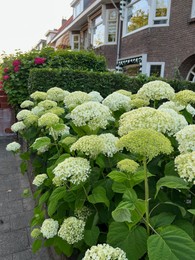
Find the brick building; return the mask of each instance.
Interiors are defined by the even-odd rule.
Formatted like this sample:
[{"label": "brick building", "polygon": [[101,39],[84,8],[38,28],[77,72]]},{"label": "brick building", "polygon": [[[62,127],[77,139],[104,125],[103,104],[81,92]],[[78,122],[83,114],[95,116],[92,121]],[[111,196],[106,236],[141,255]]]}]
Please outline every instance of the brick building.
[{"label": "brick building", "polygon": [[195,82],[195,0],[120,0],[74,0],[71,4],[73,8],[73,17],[66,21],[49,42],[51,46],[58,47],[57,43],[61,43],[64,38],[67,45],[75,50],[82,49],[89,49],[93,48],[96,52],[105,56],[107,61],[107,65],[109,69],[116,69],[133,76],[140,72],[150,75],[154,74],[160,76],[169,78],[180,77]]}]

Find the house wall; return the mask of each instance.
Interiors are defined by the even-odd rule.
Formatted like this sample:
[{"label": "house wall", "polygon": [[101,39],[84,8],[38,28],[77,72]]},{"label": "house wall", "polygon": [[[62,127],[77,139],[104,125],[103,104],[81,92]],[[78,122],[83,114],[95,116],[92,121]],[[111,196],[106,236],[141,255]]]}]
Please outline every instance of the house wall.
[{"label": "house wall", "polygon": [[[121,38],[121,45],[120,58],[124,58],[141,54],[142,53],[147,53],[147,62],[165,62],[165,72],[164,76],[168,78],[173,78],[176,69],[180,69],[181,76],[185,78],[186,77],[191,65],[195,64],[195,56],[193,56],[195,53],[195,22],[190,22],[192,0],[185,0],[185,5],[183,0],[172,0],[171,3],[170,21],[169,26],[159,27],[153,27],[147,28],[138,32],[135,32],[128,36]],[[181,65],[185,63],[185,66]],[[188,59],[188,62],[185,61]]]}]

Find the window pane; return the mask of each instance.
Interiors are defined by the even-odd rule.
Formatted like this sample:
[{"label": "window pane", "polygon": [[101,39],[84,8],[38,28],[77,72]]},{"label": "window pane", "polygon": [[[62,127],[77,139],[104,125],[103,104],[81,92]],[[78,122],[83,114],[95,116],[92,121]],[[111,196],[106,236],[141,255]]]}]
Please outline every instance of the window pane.
[{"label": "window pane", "polygon": [[79,36],[77,35],[72,36],[74,37],[74,41],[79,41]]},{"label": "window pane", "polygon": [[79,43],[74,42],[74,49],[79,49]]},{"label": "window pane", "polygon": [[151,65],[150,68],[150,76],[155,76],[160,77],[161,73],[161,65]]},{"label": "window pane", "polygon": [[168,1],[170,0],[156,0],[156,7],[155,16],[158,17],[166,17],[167,15],[168,5]]},{"label": "window pane", "polygon": [[95,27],[94,26],[93,33],[93,46],[96,47],[104,43],[104,26],[102,23],[100,24]]},{"label": "window pane", "polygon": [[148,24],[149,8],[148,1],[146,0],[140,0],[140,1],[136,3],[131,5],[127,10],[127,32],[130,32],[140,28],[147,25]]},{"label": "window pane", "polygon": [[115,42],[116,40],[116,22],[109,22],[108,25],[108,42]]}]

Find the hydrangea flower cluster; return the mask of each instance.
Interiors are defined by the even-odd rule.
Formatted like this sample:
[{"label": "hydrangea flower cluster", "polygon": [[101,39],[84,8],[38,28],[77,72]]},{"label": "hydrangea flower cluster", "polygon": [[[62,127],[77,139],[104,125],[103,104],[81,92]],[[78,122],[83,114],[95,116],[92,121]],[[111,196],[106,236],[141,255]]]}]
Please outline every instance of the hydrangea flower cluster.
[{"label": "hydrangea flower cluster", "polygon": [[131,98],[132,96],[132,92],[122,89],[120,89],[114,92],[122,94]]},{"label": "hydrangea flower cluster", "polygon": [[14,142],[9,143],[6,147],[6,150],[9,151],[15,152],[19,151],[19,150],[21,147],[22,146],[18,143],[14,141]]},{"label": "hydrangea flower cluster", "polygon": [[151,81],[145,84],[139,89],[137,93],[140,97],[152,100],[157,100],[166,99],[171,100],[174,98],[175,94],[175,92],[173,88],[167,83],[163,81],[159,80],[154,80],[156,81]]},{"label": "hydrangea flower cluster", "polygon": [[131,108],[130,101],[131,103],[131,98],[127,96],[117,92],[115,92],[109,95],[103,100],[102,104],[109,107],[110,110],[113,111],[122,110],[129,111]]},{"label": "hydrangea flower cluster", "polygon": [[77,106],[76,108],[71,111],[70,116],[73,122],[76,126],[86,126],[86,125],[92,130],[96,130],[102,127],[104,130],[109,123],[109,121],[113,121],[115,120],[113,117],[109,108],[97,102],[90,101],[88,102],[87,102]]},{"label": "hydrangea flower cluster", "polygon": [[11,127],[11,130],[14,132],[19,132],[25,129],[26,127],[26,125],[22,122],[24,121],[22,121],[14,123]]},{"label": "hydrangea flower cluster", "polygon": [[135,173],[137,170],[139,166],[139,164],[133,160],[129,159],[124,159],[120,161],[117,164],[117,168],[121,171],[127,173]]},{"label": "hydrangea flower cluster", "polygon": [[78,157],[68,157],[70,158],[66,158],[64,161],[60,163],[54,168],[53,172],[55,176],[60,178],[60,180],[65,181],[69,181],[73,184],[75,184],[77,185],[81,183],[86,181],[91,170],[90,164],[88,160],[84,158]]},{"label": "hydrangea flower cluster", "polygon": [[25,126],[28,127],[35,125],[37,125],[38,121],[38,118],[40,118],[36,115],[32,114],[30,115],[29,115],[25,118],[23,122],[24,122]]},{"label": "hydrangea flower cluster", "polygon": [[72,244],[76,243],[81,240],[83,239],[84,235],[85,222],[82,220],[75,217],[70,217],[66,219],[65,219],[58,232],[58,236],[62,238],[62,239],[67,241],[68,244]]},{"label": "hydrangea flower cluster", "polygon": [[31,232],[31,236],[33,239],[37,239],[41,234],[41,230],[38,228],[34,228]]},{"label": "hydrangea flower cluster", "polygon": [[113,247],[107,244],[98,244],[97,246],[93,246],[89,249],[86,251],[85,255],[82,260],[128,260],[126,256],[126,253],[121,249],[117,247],[118,248],[113,248]]},{"label": "hydrangea flower cluster", "polygon": [[58,123],[60,119],[59,118],[57,115],[50,112],[43,114],[38,120],[38,126],[41,127],[45,127],[43,126],[50,127]]},{"label": "hydrangea flower cluster", "polygon": [[98,154],[102,153],[107,156],[110,157],[112,157],[118,150],[117,146],[116,148],[116,143],[118,140],[119,139],[112,134],[108,133],[107,134],[95,135],[84,136],[82,137],[73,144],[70,149],[71,153],[73,151],[80,151],[90,157],[93,158],[97,157]]},{"label": "hydrangea flower cluster", "polygon": [[54,88],[50,88],[47,92],[47,99],[52,100],[58,102],[60,102],[64,100],[65,96],[69,94],[69,92],[57,87],[52,87]]},{"label": "hydrangea flower cluster", "polygon": [[122,149],[124,147],[129,151],[135,154],[137,154],[145,158],[149,161],[160,154],[170,154],[173,150],[171,143],[168,138],[167,138],[162,134],[152,129],[139,129],[130,132],[119,139],[118,143],[118,147]]},{"label": "hydrangea flower cluster", "polygon": [[57,235],[58,230],[59,226],[58,221],[55,220],[51,218],[49,219],[44,220],[42,224],[41,229],[40,229],[43,236],[43,237],[48,238],[46,239],[52,238],[56,235]]},{"label": "hydrangea flower cluster", "polygon": [[38,187],[41,186],[48,177],[47,174],[38,174],[34,179],[32,183],[36,186]]},{"label": "hydrangea flower cluster", "polygon": [[182,154],[180,155],[175,158],[175,165],[179,175],[182,178],[186,181],[195,184],[195,151],[194,151],[190,153]]},{"label": "hydrangea flower cluster", "polygon": [[92,210],[85,206],[84,206],[80,209],[76,209],[74,212],[75,217],[81,220],[86,221],[88,217],[92,214]]},{"label": "hydrangea flower cluster", "polygon": [[160,104],[159,109],[172,109],[176,111],[177,112],[178,112],[184,109],[186,107],[177,102],[171,101],[166,101],[168,102],[164,102],[161,106]]},{"label": "hydrangea flower cluster", "polygon": [[55,139],[53,140],[57,140],[58,137],[63,135],[67,135],[69,134],[69,130],[70,128],[64,124],[56,124],[58,125],[53,125],[53,126],[49,128],[49,134]]},{"label": "hydrangea flower cluster", "polygon": [[193,103],[194,105],[195,101],[195,92],[191,90],[182,90],[175,94],[175,98],[174,101],[178,102],[182,105],[187,106],[187,105]]},{"label": "hydrangea flower cluster", "polygon": [[52,109],[50,108],[57,107],[57,103],[55,101],[49,100],[43,100],[45,101],[41,101],[38,103],[38,107],[43,107],[44,109],[45,110]]},{"label": "hydrangea flower cluster", "polygon": [[33,107],[34,106],[34,102],[30,101],[31,100],[26,100],[22,102],[20,106],[20,107],[24,109],[25,108]]},{"label": "hydrangea flower cluster", "polygon": [[23,110],[22,110],[19,112],[18,113],[16,116],[17,120],[21,121],[22,120],[23,120],[28,116],[32,114],[33,113],[29,110],[25,109]]},{"label": "hydrangea flower cluster", "polygon": [[78,106],[79,105],[83,104],[84,103],[92,100],[92,97],[86,93],[81,91],[75,91],[65,96],[64,101],[65,106],[69,109],[71,110]]},{"label": "hydrangea flower cluster", "polygon": [[41,100],[45,100],[47,97],[47,93],[45,92],[40,91],[36,91],[30,95],[31,98],[37,101]]},{"label": "hydrangea flower cluster", "polygon": [[144,107],[136,109],[125,113],[120,117],[119,124],[119,128],[118,132],[120,136],[127,134],[130,131],[137,129],[148,128],[153,129],[159,132],[163,133],[167,133],[171,132],[174,123],[173,119],[168,113],[149,107]]},{"label": "hydrangea flower cluster", "polygon": [[149,105],[149,101],[145,99],[137,98],[135,98],[131,100],[131,107],[133,108],[137,108],[144,107]]},{"label": "hydrangea flower cluster", "polygon": [[95,91],[91,91],[91,92],[87,94],[90,96],[90,100],[93,101],[98,102],[102,102],[103,98],[100,94],[99,92]]},{"label": "hydrangea flower cluster", "polygon": [[188,125],[175,134],[176,140],[177,140],[179,145],[178,148],[181,154],[182,153],[186,153],[190,152],[195,151],[195,125]]},{"label": "hydrangea flower cluster", "polygon": [[49,139],[46,135],[45,137],[41,137],[37,138],[31,146],[33,149],[37,150],[38,154],[44,153],[45,152],[49,150],[51,143],[50,137]]},{"label": "hydrangea flower cluster", "polygon": [[60,107],[54,107],[50,109],[46,112],[50,112],[57,115],[58,116],[60,116],[64,114],[65,113],[65,109]]},{"label": "hydrangea flower cluster", "polygon": [[45,112],[44,108],[42,107],[41,107],[36,106],[32,108],[31,111],[34,115],[40,116],[44,114]]}]

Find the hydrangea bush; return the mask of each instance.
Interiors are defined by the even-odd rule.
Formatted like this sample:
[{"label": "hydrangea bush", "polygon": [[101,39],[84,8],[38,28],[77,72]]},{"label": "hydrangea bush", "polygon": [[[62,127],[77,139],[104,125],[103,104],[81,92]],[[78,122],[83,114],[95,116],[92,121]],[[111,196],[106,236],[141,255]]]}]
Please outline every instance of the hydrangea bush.
[{"label": "hydrangea bush", "polygon": [[[20,135],[28,144],[28,150],[19,154],[22,160],[21,170],[24,174],[28,169],[29,159],[33,166],[36,205],[31,223],[34,253],[42,246],[53,246],[56,252],[72,259],[117,260],[137,260],[141,259],[160,260],[170,259],[193,260],[195,253],[195,196],[195,145],[193,117],[193,93],[175,93],[171,86],[159,81],[155,81],[144,85],[135,96],[124,90],[112,93],[104,99],[96,92],[87,93],[79,91],[70,93],[57,88],[50,89],[47,93],[37,91],[21,104],[21,110],[17,115],[18,122],[12,125],[12,130]],[[15,143],[7,145],[7,150],[15,153],[20,150],[20,145]],[[186,109],[190,105],[192,109]]]}]

